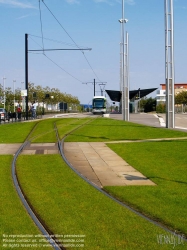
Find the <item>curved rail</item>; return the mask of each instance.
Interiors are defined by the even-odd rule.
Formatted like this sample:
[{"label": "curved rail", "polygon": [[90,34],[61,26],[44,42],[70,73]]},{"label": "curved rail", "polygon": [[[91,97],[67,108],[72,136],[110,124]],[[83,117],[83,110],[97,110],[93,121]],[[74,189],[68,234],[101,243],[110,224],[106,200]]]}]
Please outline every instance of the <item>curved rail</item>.
[{"label": "curved rail", "polygon": [[[72,133],[72,131],[69,132],[69,133],[64,136],[61,142],[59,142],[60,152],[63,159],[70,168],[78,175],[88,183],[95,188],[100,192],[109,198],[116,202],[122,206],[126,208],[137,215],[148,221],[156,226],[161,228],[167,232],[175,236],[181,236],[175,231],[174,233],[173,231],[169,229],[165,226],[155,221],[142,213],[139,212],[133,208],[131,206],[124,203],[120,201],[114,197],[112,196],[101,188],[96,185],[85,177],[72,166],[68,161],[65,156],[64,151],[64,141],[66,137]],[[187,242],[187,238],[184,237],[183,240]]]},{"label": "curved rail", "polygon": [[[48,229],[46,229],[46,227],[42,221],[36,213],[35,213],[25,197],[24,193],[19,184],[16,173],[16,162],[17,158],[26,145],[29,143],[29,139],[28,139],[33,131],[34,130],[32,130],[26,140],[21,146],[16,153],[13,160],[12,165],[12,176],[15,187],[18,194],[21,200],[21,201],[34,222],[46,239],[53,248],[53,249],[57,250],[61,249],[65,249],[62,245],[61,243],[59,247],[59,244],[55,237],[52,237],[55,235]],[[63,148],[65,138],[74,131],[78,129],[91,121],[90,120],[85,123],[78,126],[65,135],[61,141],[60,139],[56,123],[54,123],[54,129],[56,133],[56,139],[57,137],[59,151],[61,156],[68,166],[78,175],[88,183],[98,190],[100,192],[119,204],[124,207],[141,217],[155,225],[176,236],[181,236],[177,234],[177,233],[170,230],[168,228],[153,220],[141,213],[135,210],[135,209],[128,205],[118,200],[96,185],[90,181],[76,170],[73,166],[69,163],[64,154],[64,146]],[[187,242],[187,238],[183,238],[183,240]]]},{"label": "curved rail", "polygon": [[[41,221],[39,217],[33,210],[29,204],[27,200],[24,195],[24,193],[19,184],[19,182],[16,173],[16,162],[17,158],[26,145],[30,142],[29,141],[28,139],[33,131],[34,130],[32,130],[26,140],[20,147],[14,156],[12,164],[12,176],[14,185],[22,203],[24,206],[26,210],[36,225],[46,239],[53,248],[53,249],[57,250],[62,249],[66,249],[63,247],[58,245],[60,244],[56,241],[56,239],[53,233],[48,230]],[[38,124],[37,122],[36,126]]]},{"label": "curved rail", "polygon": [[[58,241],[52,232],[48,229],[46,227],[40,218],[34,211],[34,210],[27,200],[25,195],[24,194],[23,190],[22,190],[17,177],[16,172],[16,162],[17,158],[21,152],[27,145],[30,141],[31,135],[35,129],[37,125],[40,121],[36,123],[36,124],[27,137],[24,143],[23,143],[15,154],[13,159],[12,166],[12,176],[14,185],[17,192],[19,196],[21,201],[29,215],[43,235],[49,243],[53,248],[53,249],[57,250],[62,249],[60,250],[65,250],[66,248],[60,243]],[[58,142],[58,148],[61,155],[62,155],[61,147],[61,143],[56,125],[56,123],[54,123],[54,129],[56,133],[56,137]],[[84,125],[84,124],[79,125],[79,126],[72,130],[70,131],[72,132]],[[86,123],[90,122],[90,120],[88,121],[86,121]]]}]

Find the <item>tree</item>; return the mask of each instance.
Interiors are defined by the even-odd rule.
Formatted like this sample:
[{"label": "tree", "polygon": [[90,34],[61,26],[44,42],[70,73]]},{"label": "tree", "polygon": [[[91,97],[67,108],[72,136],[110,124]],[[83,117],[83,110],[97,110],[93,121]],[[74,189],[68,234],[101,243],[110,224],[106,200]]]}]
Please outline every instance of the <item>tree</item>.
[{"label": "tree", "polygon": [[144,98],[140,100],[140,109],[143,109],[145,113],[146,112],[150,112],[155,111],[156,105],[156,99],[151,97],[150,98],[146,99],[148,98]]},{"label": "tree", "polygon": [[0,100],[1,104],[4,98],[4,93],[3,86],[4,85],[0,84]]},{"label": "tree", "polygon": [[[54,105],[55,105],[60,102],[68,103],[72,105],[76,105],[81,103],[80,102],[77,97],[75,97],[70,94],[62,93],[59,89],[55,88],[50,89],[48,86],[44,88],[41,85],[35,86],[34,83],[29,82],[28,85],[28,102],[32,103],[35,101],[39,103]],[[13,107],[14,101],[15,98],[15,102],[21,102],[22,100],[21,93],[21,89],[19,88],[15,89],[15,95],[11,89],[12,88],[6,88],[5,91],[5,98],[6,102],[5,104],[8,111],[13,111],[14,109]],[[2,84],[0,84],[0,99],[1,103],[3,102],[4,98],[4,90]]]},{"label": "tree", "polygon": [[187,91],[183,91],[175,95],[175,103],[178,104],[182,104],[186,105],[187,103]]},{"label": "tree", "polygon": [[30,83],[28,84],[29,90],[29,102],[38,101],[36,102],[45,104],[44,103],[48,105],[55,105],[60,102],[68,103],[73,105],[74,104],[79,104],[80,102],[77,97],[72,96],[71,94],[61,93],[59,89],[55,88],[50,89],[48,86],[44,88],[41,85],[35,86],[34,83]]},{"label": "tree", "polygon": [[156,112],[159,113],[165,113],[166,111],[166,104],[165,103],[161,103],[157,105],[156,108]]}]

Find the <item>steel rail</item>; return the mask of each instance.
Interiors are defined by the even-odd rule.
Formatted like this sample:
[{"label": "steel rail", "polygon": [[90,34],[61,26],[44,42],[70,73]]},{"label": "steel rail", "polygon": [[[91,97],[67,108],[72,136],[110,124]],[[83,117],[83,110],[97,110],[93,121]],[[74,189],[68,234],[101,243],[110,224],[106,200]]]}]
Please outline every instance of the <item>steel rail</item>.
[{"label": "steel rail", "polygon": [[[65,250],[65,248],[61,245],[63,244],[57,245],[59,244],[56,240],[52,232],[48,232],[51,230],[46,229],[46,225],[43,225],[42,221],[39,217],[33,210],[29,204],[26,197],[25,196],[23,191],[20,186],[16,173],[16,162],[17,158],[21,152],[26,146],[29,142],[28,138],[31,136],[29,135],[25,142],[22,144],[16,153],[13,159],[12,166],[12,176],[15,188],[22,202],[28,213],[36,225],[49,243],[53,248],[53,249],[57,250],[61,249]],[[54,125],[54,130],[55,130],[58,143],[58,147],[60,154],[62,158],[65,162],[75,173],[100,192],[117,203],[126,208],[137,215],[148,221],[158,227],[159,227],[173,235],[181,237],[178,233],[174,232],[163,225],[157,222],[141,213],[137,211],[129,205],[126,204],[118,200],[96,185],[89,180],[76,170],[68,161],[65,156],[64,151],[64,141],[66,137],[76,130],[92,121],[93,120],[90,121],[90,120],[85,123],[78,126],[74,129],[67,133],[61,140],[59,136],[58,131],[56,124],[55,122]],[[184,241],[187,242],[187,238],[183,238]],[[33,132],[31,131],[30,135]]]},{"label": "steel rail", "polygon": [[[99,187],[81,174],[80,172],[75,169],[67,159],[65,156],[64,151],[64,141],[66,137],[72,133],[72,131],[69,132],[69,133],[64,136],[60,142],[58,142],[59,147],[61,156],[68,166],[80,177],[85,180],[85,181],[96,189],[103,194],[115,202],[126,208],[135,214],[153,224],[158,227],[175,236],[181,237],[181,235],[175,231],[174,232],[165,226],[152,219],[140,212],[136,210],[132,207],[129,205],[124,203],[112,196],[101,188]],[[187,238],[185,237],[182,239],[186,242],[187,242]],[[185,235],[183,234],[182,234],[183,236]]]},{"label": "steel rail", "polygon": [[[23,143],[15,154],[12,163],[12,177],[15,188],[18,194],[20,199],[26,210],[38,228],[43,235],[51,246],[56,250],[62,249],[66,249],[62,246],[59,246],[59,244],[54,236],[54,234],[47,229],[46,228],[41,221],[42,221],[39,217],[33,210],[28,202],[20,185],[17,177],[16,170],[16,162],[17,158],[26,145],[29,143],[29,140],[25,139],[27,140]],[[31,131],[28,137],[30,137],[30,134],[33,132]]]}]

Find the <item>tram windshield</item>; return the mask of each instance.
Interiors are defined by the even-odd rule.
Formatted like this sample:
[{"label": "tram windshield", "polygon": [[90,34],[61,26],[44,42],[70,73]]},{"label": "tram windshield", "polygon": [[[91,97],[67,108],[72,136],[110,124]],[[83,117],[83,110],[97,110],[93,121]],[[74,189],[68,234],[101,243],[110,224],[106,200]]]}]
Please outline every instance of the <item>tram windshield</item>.
[{"label": "tram windshield", "polygon": [[105,101],[103,98],[96,98],[98,99],[93,99],[93,108],[104,108],[106,106]]}]

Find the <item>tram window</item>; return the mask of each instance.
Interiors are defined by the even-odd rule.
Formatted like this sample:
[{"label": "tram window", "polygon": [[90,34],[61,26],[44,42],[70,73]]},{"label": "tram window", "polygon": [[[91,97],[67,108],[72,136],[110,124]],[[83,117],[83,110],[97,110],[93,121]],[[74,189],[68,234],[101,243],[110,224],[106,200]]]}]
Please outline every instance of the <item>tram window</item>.
[{"label": "tram window", "polygon": [[96,107],[103,107],[104,103],[104,100],[102,99],[95,99],[93,102],[93,106]]}]

